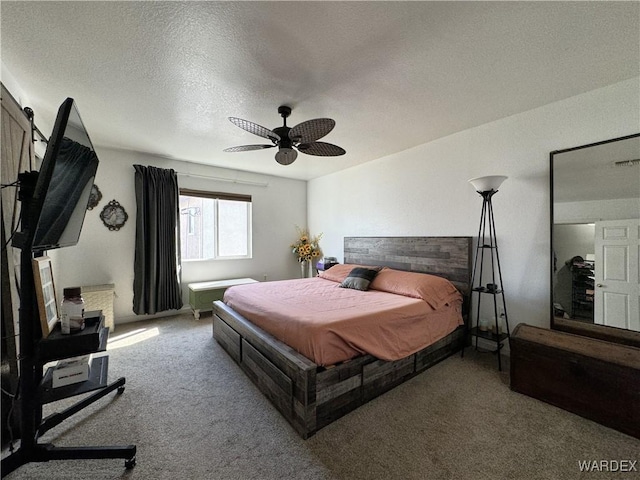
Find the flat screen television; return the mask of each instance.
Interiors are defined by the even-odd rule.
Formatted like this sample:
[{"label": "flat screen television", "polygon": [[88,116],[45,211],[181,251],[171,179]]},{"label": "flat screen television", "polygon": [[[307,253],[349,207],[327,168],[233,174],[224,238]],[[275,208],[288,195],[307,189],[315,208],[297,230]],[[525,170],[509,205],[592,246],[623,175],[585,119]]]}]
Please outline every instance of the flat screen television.
[{"label": "flat screen television", "polygon": [[74,245],[78,243],[99,161],[73,99],[68,97],[59,108],[53,130],[47,146],[34,190],[31,223],[34,227],[31,245],[31,251],[55,249]]}]

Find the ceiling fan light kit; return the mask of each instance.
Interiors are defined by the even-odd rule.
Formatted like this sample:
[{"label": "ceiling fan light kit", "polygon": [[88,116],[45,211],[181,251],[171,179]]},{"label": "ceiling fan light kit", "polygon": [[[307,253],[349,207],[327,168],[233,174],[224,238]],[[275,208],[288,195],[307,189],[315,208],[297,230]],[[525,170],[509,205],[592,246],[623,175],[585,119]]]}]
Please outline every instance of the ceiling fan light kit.
[{"label": "ceiling fan light kit", "polygon": [[335,120],[327,118],[321,118],[309,120],[301,123],[292,128],[287,126],[286,119],[291,115],[291,108],[283,105],[278,108],[278,112],[283,119],[283,126],[277,127],[271,130],[249,121],[235,117],[228,117],[231,122],[244,130],[272,141],[272,144],[263,144],[236,146],[225,149],[224,152],[240,152],[278,147],[278,151],[275,156],[276,161],[283,165],[289,165],[296,160],[298,152],[316,156],[336,156],[343,155],[347,152],[340,147],[329,143],[316,141],[328,134],[335,127]]},{"label": "ceiling fan light kit", "polygon": [[297,152],[291,148],[280,147],[279,151],[276,153],[275,158],[278,163],[282,165],[288,165],[294,162],[297,157]]}]

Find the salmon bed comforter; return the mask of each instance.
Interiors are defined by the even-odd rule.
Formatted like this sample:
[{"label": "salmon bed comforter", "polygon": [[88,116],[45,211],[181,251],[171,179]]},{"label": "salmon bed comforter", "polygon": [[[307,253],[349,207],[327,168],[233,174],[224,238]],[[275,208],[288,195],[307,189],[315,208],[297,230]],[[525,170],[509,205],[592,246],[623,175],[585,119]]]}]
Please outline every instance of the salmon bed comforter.
[{"label": "salmon bed comforter", "polygon": [[320,366],[329,366],[365,354],[384,360],[397,360],[410,355],[432,344],[450,333],[463,323],[461,312],[462,298],[455,288],[448,288],[441,294],[438,302],[428,302],[419,295],[407,296],[407,288],[401,288],[403,295],[375,289],[375,280],[371,290],[364,291],[341,287],[341,283],[334,278],[314,278],[265,282],[233,286],[225,291],[224,302],[255,325],[291,347]]}]

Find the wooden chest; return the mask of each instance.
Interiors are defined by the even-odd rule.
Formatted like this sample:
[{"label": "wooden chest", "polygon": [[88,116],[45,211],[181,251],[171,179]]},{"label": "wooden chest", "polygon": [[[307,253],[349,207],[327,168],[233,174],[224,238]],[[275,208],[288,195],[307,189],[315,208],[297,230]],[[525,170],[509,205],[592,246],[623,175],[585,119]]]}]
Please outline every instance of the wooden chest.
[{"label": "wooden chest", "polygon": [[520,324],[514,330],[510,338],[511,362],[511,389],[549,403],[640,439],[640,349],[633,347],[541,328]]}]

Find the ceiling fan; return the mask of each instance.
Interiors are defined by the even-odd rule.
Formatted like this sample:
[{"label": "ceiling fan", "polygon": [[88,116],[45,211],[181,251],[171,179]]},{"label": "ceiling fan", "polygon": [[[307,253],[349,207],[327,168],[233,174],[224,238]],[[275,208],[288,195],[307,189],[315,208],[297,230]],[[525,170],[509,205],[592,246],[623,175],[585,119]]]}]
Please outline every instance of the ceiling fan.
[{"label": "ceiling fan", "polygon": [[292,128],[287,126],[286,119],[291,113],[291,108],[287,106],[280,106],[277,111],[283,119],[283,126],[271,130],[249,121],[234,117],[229,117],[230,121],[237,126],[251,133],[271,140],[273,144],[266,144],[246,145],[231,147],[224,150],[226,152],[240,152],[278,147],[278,151],[275,156],[276,161],[283,165],[289,165],[297,159],[297,150],[306,154],[318,156],[336,156],[343,155],[347,152],[340,147],[329,143],[316,141],[329,133],[335,127],[335,120],[327,118],[321,118],[309,120],[301,123]]}]

